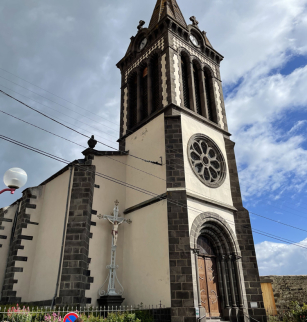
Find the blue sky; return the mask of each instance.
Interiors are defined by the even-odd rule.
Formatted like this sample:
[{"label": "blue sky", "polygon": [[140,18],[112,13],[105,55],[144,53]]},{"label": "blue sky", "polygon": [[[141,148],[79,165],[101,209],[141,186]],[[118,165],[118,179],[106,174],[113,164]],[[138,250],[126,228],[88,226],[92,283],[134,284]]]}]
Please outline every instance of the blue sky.
[{"label": "blue sky", "polygon": [[[236,155],[245,207],[252,212],[307,230],[307,144],[306,140],[307,134],[307,0],[216,0],[197,0],[189,1],[177,0],[188,23],[190,16],[195,15],[201,29],[206,31],[208,37],[215,49],[225,56],[221,68],[229,129],[236,144]],[[0,69],[0,88],[10,92],[31,105],[60,118],[89,134],[94,134],[115,147],[118,133],[120,89],[120,74],[115,65],[123,56],[141,18],[148,24],[156,0],[107,1],[93,0],[86,3],[82,0],[49,0],[41,1],[3,0],[0,5],[0,36],[1,44],[0,67],[96,114],[91,114]],[[254,233],[260,274],[307,274],[307,250],[259,235]],[[0,119],[1,133],[69,160],[82,157],[80,148],[1,115]],[[4,173],[9,167],[16,166],[24,168],[29,175],[28,186],[36,186],[63,166],[62,165],[1,141],[2,157],[0,161],[0,173]],[[1,109],[84,145],[86,140],[27,110],[8,98],[0,96]],[[286,238],[307,246],[307,233],[274,223],[251,214],[253,228]],[[19,191],[15,196],[1,195],[0,207],[9,205],[20,196]],[[44,98],[14,84],[11,81],[36,92]],[[66,113],[75,119],[70,118],[58,113]],[[47,98],[62,105],[50,102]]]}]

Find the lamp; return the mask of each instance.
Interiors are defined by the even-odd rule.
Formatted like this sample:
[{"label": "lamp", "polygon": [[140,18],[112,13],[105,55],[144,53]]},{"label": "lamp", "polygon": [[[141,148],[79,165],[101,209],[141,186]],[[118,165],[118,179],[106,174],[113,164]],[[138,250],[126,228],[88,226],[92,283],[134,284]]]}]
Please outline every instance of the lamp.
[{"label": "lamp", "polygon": [[5,172],[4,177],[3,179],[4,183],[8,188],[4,189],[5,190],[0,191],[0,195],[1,194],[6,191],[10,191],[12,195],[13,193],[14,195],[15,190],[20,188],[26,184],[27,180],[27,175],[25,171],[19,168],[11,168]]}]

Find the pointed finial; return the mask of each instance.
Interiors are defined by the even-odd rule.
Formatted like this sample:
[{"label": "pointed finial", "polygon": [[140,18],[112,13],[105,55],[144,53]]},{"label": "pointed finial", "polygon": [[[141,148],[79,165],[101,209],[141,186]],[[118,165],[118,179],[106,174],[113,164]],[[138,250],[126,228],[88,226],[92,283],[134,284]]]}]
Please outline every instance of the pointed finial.
[{"label": "pointed finial", "polygon": [[88,139],[88,144],[89,148],[94,149],[97,143],[98,142],[94,139],[94,135],[92,135],[90,139],[89,141]]},{"label": "pointed finial", "polygon": [[190,21],[192,21],[193,25],[197,27],[199,23],[196,18],[197,17],[193,16],[191,18],[190,16]]},{"label": "pointed finial", "polygon": [[140,19],[139,24],[137,28],[139,30],[141,30],[143,26],[145,23],[145,21],[141,20]]}]

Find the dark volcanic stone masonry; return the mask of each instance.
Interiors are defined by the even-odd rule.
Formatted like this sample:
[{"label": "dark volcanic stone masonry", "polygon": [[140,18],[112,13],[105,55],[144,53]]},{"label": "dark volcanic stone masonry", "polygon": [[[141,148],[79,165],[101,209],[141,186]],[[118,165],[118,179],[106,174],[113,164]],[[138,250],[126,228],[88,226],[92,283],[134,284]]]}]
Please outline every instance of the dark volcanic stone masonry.
[{"label": "dark volcanic stone masonry", "polygon": [[56,300],[56,305],[62,305],[66,304],[71,305],[83,305],[91,301],[85,298],[85,290],[89,289],[91,280],[90,273],[88,270],[88,258],[92,208],[95,180],[95,166],[89,165],[75,167],[73,179],[73,185],[71,193],[71,197],[65,244],[63,263],[59,296]]},{"label": "dark volcanic stone masonry", "polygon": [[[194,304],[191,260],[188,219],[186,190],[176,191],[168,191],[167,195],[168,205],[168,219],[169,241],[170,274],[171,290],[171,310],[172,322],[183,322],[195,321],[195,311]],[[183,149],[182,142],[181,119],[179,115],[177,116],[165,116],[166,157],[167,171],[167,188],[185,188],[184,168],[171,165],[178,163],[178,159],[181,159],[183,165]],[[176,148],[176,154],[173,153]]]}]

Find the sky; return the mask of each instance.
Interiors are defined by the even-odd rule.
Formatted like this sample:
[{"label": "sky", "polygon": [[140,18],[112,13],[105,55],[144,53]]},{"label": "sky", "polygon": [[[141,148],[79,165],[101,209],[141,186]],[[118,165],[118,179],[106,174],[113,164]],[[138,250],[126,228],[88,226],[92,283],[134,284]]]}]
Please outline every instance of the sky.
[{"label": "sky", "polygon": [[[225,57],[221,64],[221,72],[229,129],[236,144],[235,148],[241,186],[245,207],[250,211],[260,275],[284,275],[307,274],[307,229],[307,71],[307,0],[177,0],[187,22],[192,15],[196,16],[201,30],[205,30],[213,47]],[[47,114],[58,119],[88,135],[94,134],[99,139],[116,148],[119,129],[120,91],[120,73],[115,65],[124,55],[141,19],[148,25],[156,0],[93,0],[89,1],[77,0],[2,0],[0,4],[0,89]],[[7,136],[70,161],[82,158],[82,147],[60,139],[0,112],[0,134]],[[2,156],[0,162],[0,175],[13,166],[23,168],[28,174],[27,187],[36,186],[64,166],[60,163],[0,139]],[[32,123],[85,146],[87,139],[39,115],[0,93],[0,110]],[[13,195],[1,194],[0,207],[8,206],[22,195],[20,191]]]}]

